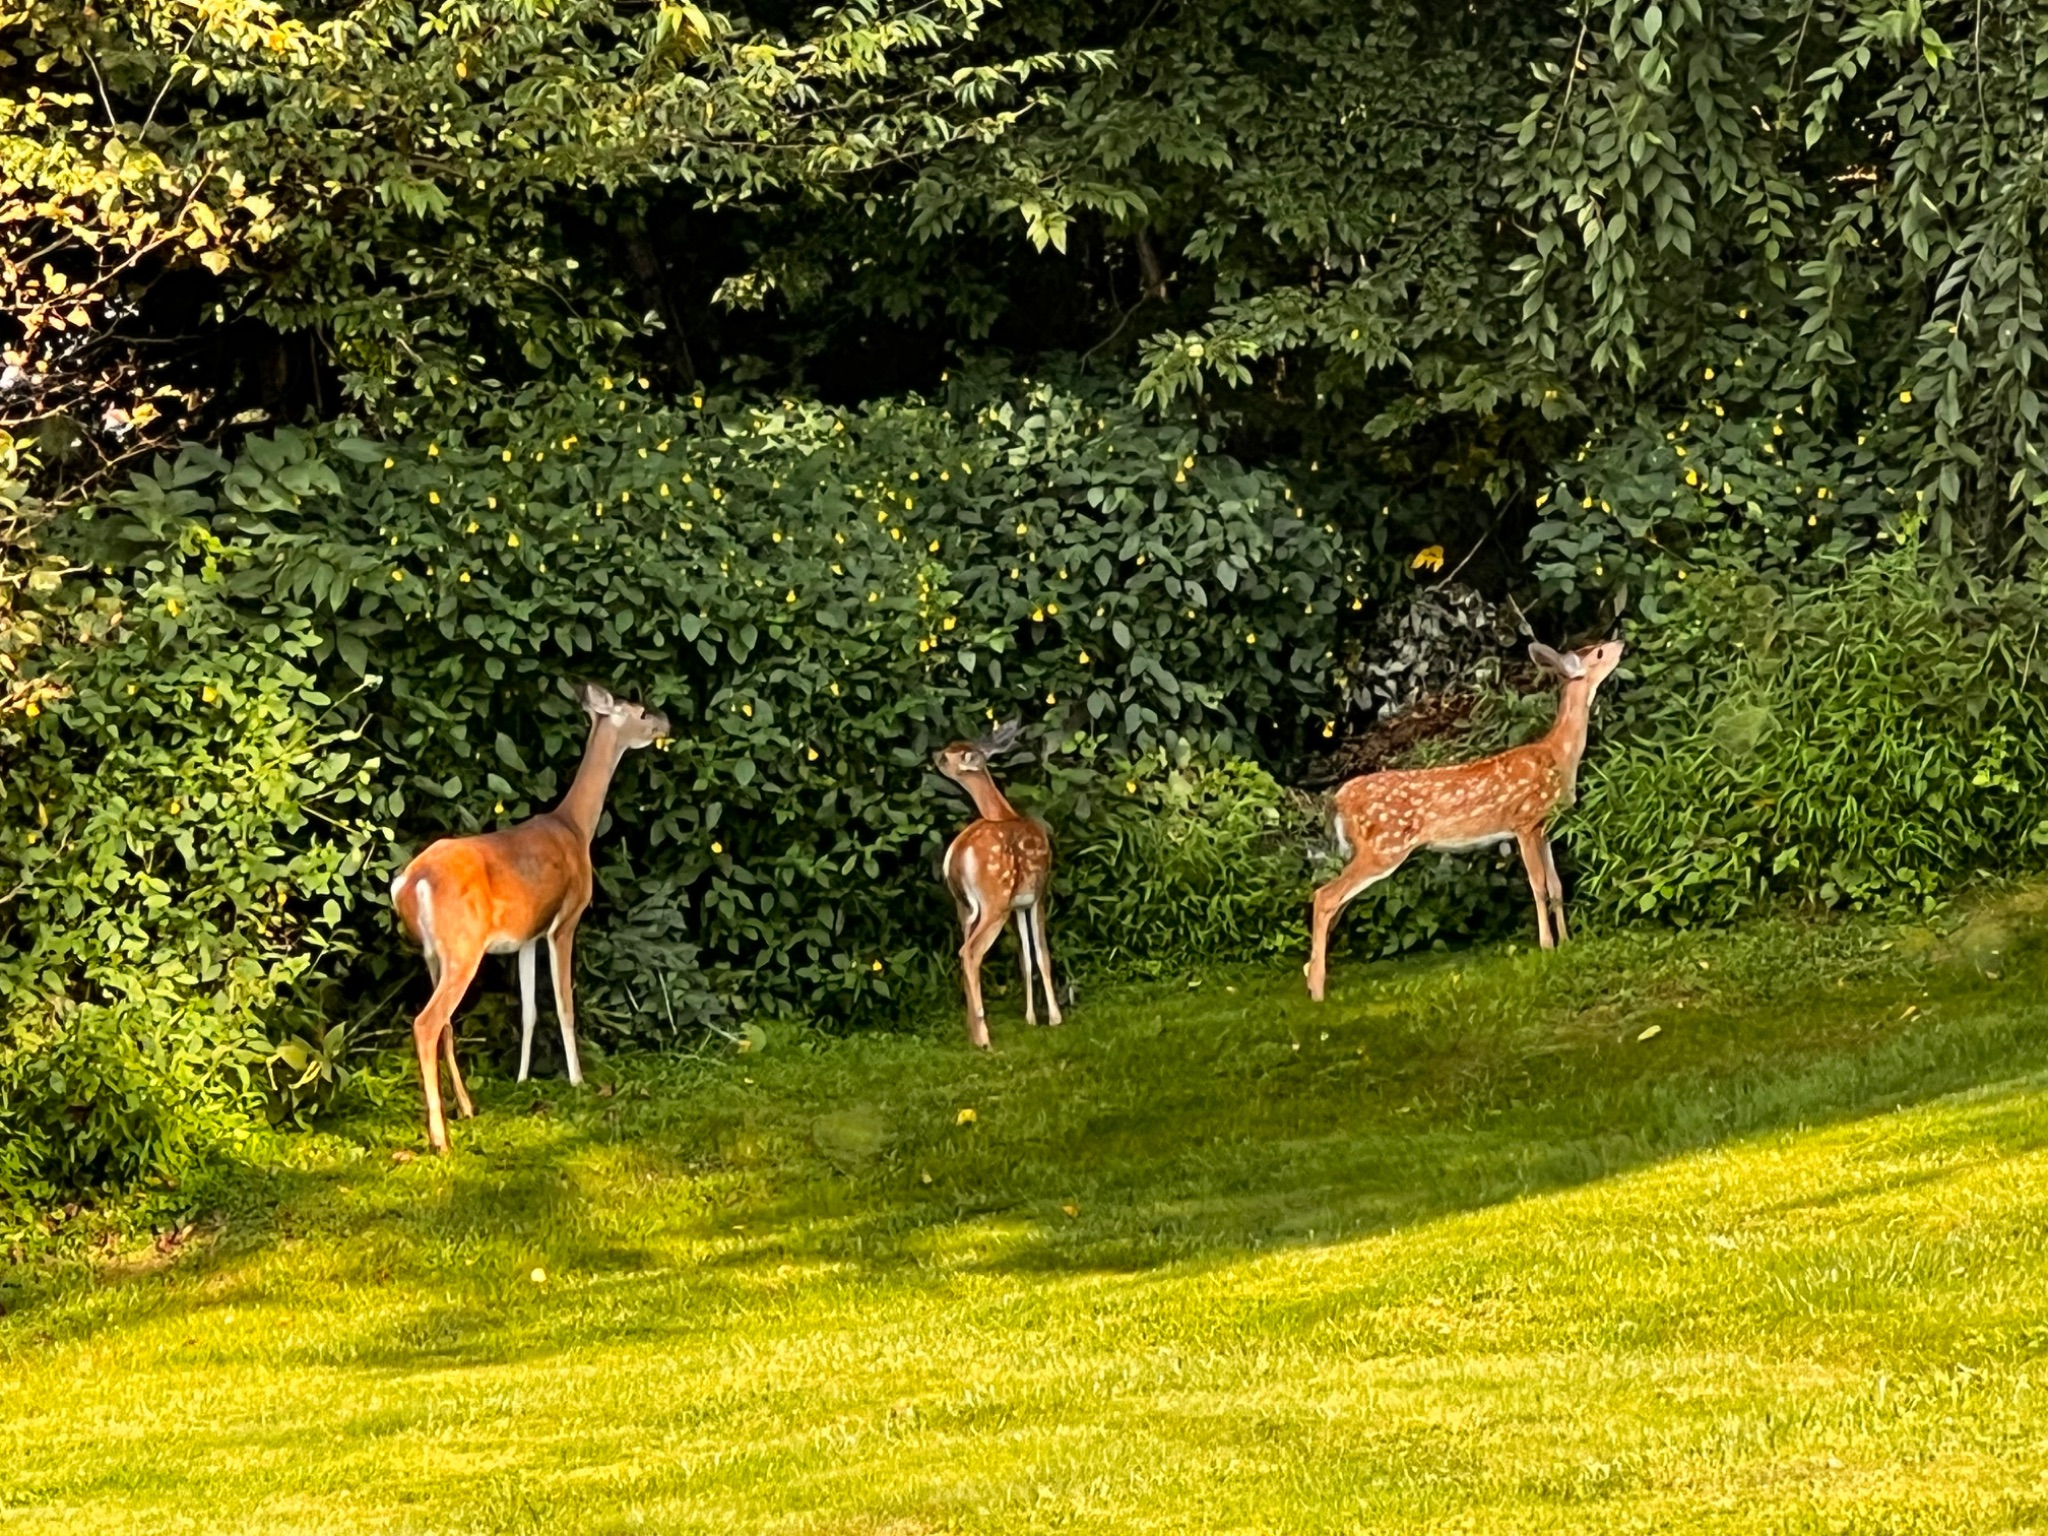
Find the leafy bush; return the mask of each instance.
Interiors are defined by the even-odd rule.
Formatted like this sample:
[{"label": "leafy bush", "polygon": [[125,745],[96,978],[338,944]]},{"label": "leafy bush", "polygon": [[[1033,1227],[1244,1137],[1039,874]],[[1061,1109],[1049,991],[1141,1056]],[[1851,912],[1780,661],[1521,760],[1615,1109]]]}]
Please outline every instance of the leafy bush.
[{"label": "leafy bush", "polygon": [[1691,604],[1664,629],[1644,632],[1629,665],[1662,686],[1638,693],[1607,747],[1589,756],[1582,809],[1567,826],[1586,890],[1611,914],[1690,922],[1727,921],[1781,899],[1815,907],[1923,904],[1976,871],[2007,871],[2037,860],[2048,835],[2048,700],[2042,696],[2042,626],[2048,610],[2036,588],[1975,584],[1902,551],[1873,558],[1831,587],[1789,589],[1728,574],[1703,581]]},{"label": "leafy bush", "polygon": [[7,724],[0,815],[0,1195],[39,1197],[176,1168],[232,1110],[267,1093],[286,1116],[319,1081],[303,1077],[323,1030],[313,966],[347,959],[340,933],[369,840],[360,818],[374,761],[339,723],[311,668],[318,641],[301,614],[254,615],[236,592],[254,562],[249,542],[207,527],[191,484],[225,466],[195,452],[151,481],[158,519],[130,525],[139,559],[107,548],[98,572],[43,597],[38,614],[49,633],[35,694]]},{"label": "leafy bush", "polygon": [[[608,381],[506,407],[485,443],[449,437],[398,447],[331,433],[255,438],[232,466],[194,452],[67,526],[71,547],[104,568],[145,561],[181,542],[228,541],[250,552],[229,577],[245,625],[302,635],[306,664],[362,737],[335,760],[398,838],[390,864],[433,835],[476,830],[542,810],[559,795],[582,748],[586,724],[557,684],[586,673],[666,710],[676,728],[672,750],[629,764],[614,795],[583,984],[599,1034],[656,1038],[722,1004],[843,1015],[929,983],[947,955],[950,912],[930,881],[929,858],[962,815],[926,768],[934,745],[1022,713],[1028,741],[1093,743],[1106,752],[1241,752],[1307,734],[1325,688],[1336,608],[1347,588],[1339,538],[1278,474],[1239,466],[1192,422],[1162,423],[1038,386],[1013,402],[964,384],[950,400],[842,413],[812,405],[727,399],[670,411]],[[412,975],[375,916],[371,971]],[[157,717],[121,706],[130,727],[154,731]]]}]

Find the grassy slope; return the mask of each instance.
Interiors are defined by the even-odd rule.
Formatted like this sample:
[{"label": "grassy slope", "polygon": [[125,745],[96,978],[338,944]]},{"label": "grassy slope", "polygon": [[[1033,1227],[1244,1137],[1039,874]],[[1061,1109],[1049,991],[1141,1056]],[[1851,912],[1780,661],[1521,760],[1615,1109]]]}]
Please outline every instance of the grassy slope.
[{"label": "grassy slope", "polygon": [[173,1258],[0,1278],[0,1531],[1160,1531],[2009,1530],[2048,1522],[2048,1265],[2048,970],[2021,902],[1935,948],[1868,925],[1594,942],[1560,956],[1500,952],[1340,970],[1329,1006],[1307,1005],[1294,975],[1252,974],[1088,997],[1058,1034],[998,1019],[992,1059],[949,1034],[774,1045],[758,1059],[601,1067],[616,1096],[493,1083],[448,1162],[393,1160],[418,1141],[403,1081],[329,1133],[271,1143],[233,1184],[224,1227]]}]

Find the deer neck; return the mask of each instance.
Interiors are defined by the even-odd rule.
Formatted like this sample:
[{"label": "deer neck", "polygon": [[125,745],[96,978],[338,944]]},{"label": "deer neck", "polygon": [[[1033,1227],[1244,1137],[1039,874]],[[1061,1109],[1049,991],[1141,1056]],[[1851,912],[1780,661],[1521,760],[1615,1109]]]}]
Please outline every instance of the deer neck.
[{"label": "deer neck", "polygon": [[958,781],[971,797],[982,819],[994,821],[1018,820],[1016,811],[998,789],[986,771],[963,775]]},{"label": "deer neck", "polygon": [[553,813],[574,827],[587,843],[594,837],[610,783],[624,754],[619,730],[608,719],[594,722],[582,761],[572,784]]},{"label": "deer neck", "polygon": [[1568,782],[1575,780],[1576,771],[1585,750],[1592,685],[1589,679],[1579,678],[1565,681],[1554,723],[1545,740],[1565,771]]}]

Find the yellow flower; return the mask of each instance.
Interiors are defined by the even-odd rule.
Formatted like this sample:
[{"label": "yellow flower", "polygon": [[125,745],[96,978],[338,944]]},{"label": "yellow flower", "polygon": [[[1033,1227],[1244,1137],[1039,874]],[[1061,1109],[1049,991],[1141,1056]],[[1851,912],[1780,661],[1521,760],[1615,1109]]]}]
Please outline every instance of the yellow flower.
[{"label": "yellow flower", "polygon": [[513,457],[512,449],[507,448],[501,452],[501,460],[508,463],[512,461]]},{"label": "yellow flower", "polygon": [[1322,734],[1326,739],[1334,736],[1334,722],[1326,722],[1322,729]]},{"label": "yellow flower", "polygon": [[942,629],[949,631],[953,630],[956,626],[957,621],[956,616],[951,615],[947,615],[942,622]]},{"label": "yellow flower", "polygon": [[431,505],[439,505],[440,499],[437,491],[429,491],[429,500]]},{"label": "yellow flower", "polygon": [[466,534],[474,534],[479,531],[480,525],[476,520],[472,519],[468,523],[465,530]]},{"label": "yellow flower", "polygon": [[872,970],[878,973],[883,970],[883,963],[879,958],[872,962]]},{"label": "yellow flower", "polygon": [[458,578],[459,582],[466,584],[470,582],[471,576],[469,572],[465,570],[460,573]]},{"label": "yellow flower", "polygon": [[1091,664],[1091,658],[1089,653],[1085,649],[1078,654],[1078,662],[1082,665],[1087,665]]},{"label": "yellow flower", "polygon": [[1913,395],[1910,390],[1900,391],[1899,398],[1900,403],[1905,404],[1909,404],[1913,403]]},{"label": "yellow flower", "polygon": [[1043,608],[1033,609],[1032,618],[1034,622],[1043,622],[1046,616]]},{"label": "yellow flower", "polygon": [[219,697],[217,689],[211,685],[206,685],[202,690],[202,701],[209,704],[217,703]]},{"label": "yellow flower", "polygon": [[438,444],[430,443],[427,450],[428,455],[430,458],[439,456],[439,449]]},{"label": "yellow flower", "polygon": [[972,1107],[960,1109],[956,1116],[956,1127],[976,1123],[977,1117],[976,1112]]},{"label": "yellow flower", "polygon": [[1420,569],[1427,568],[1433,571],[1442,569],[1446,553],[1441,545],[1431,545],[1417,553],[1411,560],[1411,569]]},{"label": "yellow flower", "polygon": [[520,547],[520,541],[519,536],[516,531],[508,534],[508,547],[512,548],[516,548]]},{"label": "yellow flower", "polygon": [[1703,378],[1710,381],[1715,378],[1715,370],[1711,367],[1704,368]]},{"label": "yellow flower", "polygon": [[790,604],[795,604],[798,599],[794,589],[790,589],[786,594],[786,602]]},{"label": "yellow flower", "polygon": [[939,552],[941,546],[939,539],[934,539],[929,542],[928,551],[934,553]]},{"label": "yellow flower", "polygon": [[722,842],[718,841],[713,841],[711,845],[711,850],[714,855],[721,855],[724,851]]},{"label": "yellow flower", "polygon": [[816,761],[820,755],[814,747],[812,748],[807,748],[807,760],[812,761]]},{"label": "yellow flower", "polygon": [[383,468],[388,469],[394,467],[395,462],[392,458],[388,457],[383,461]]},{"label": "yellow flower", "polygon": [[1257,640],[1256,632],[1247,632],[1245,639],[1247,644],[1255,644]]},{"label": "yellow flower", "polygon": [[402,569],[397,570],[393,570],[391,574],[391,579],[395,582],[401,582],[404,578],[404,573]]},{"label": "yellow flower", "polygon": [[751,703],[744,703],[741,708],[744,716],[751,718],[754,712]]}]

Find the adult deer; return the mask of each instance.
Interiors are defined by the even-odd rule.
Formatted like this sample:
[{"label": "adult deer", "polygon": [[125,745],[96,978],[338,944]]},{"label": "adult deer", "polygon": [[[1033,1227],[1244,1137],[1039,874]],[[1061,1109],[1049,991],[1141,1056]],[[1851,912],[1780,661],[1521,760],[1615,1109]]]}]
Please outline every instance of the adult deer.
[{"label": "adult deer", "polygon": [[1391,874],[1415,849],[1460,850],[1513,840],[1518,843],[1535,901],[1540,944],[1547,949],[1567,938],[1563,893],[1547,834],[1549,818],[1574,801],[1593,693],[1620,661],[1625,646],[1614,641],[1563,654],[1539,643],[1529,646],[1532,659],[1564,680],[1553,728],[1538,740],[1474,762],[1433,769],[1380,771],[1350,779],[1333,796],[1332,821],[1338,847],[1348,863],[1339,875],[1314,893],[1307,981],[1312,998],[1324,997],[1329,931],[1343,909],[1368,887]]},{"label": "adult deer", "polygon": [[392,881],[392,898],[407,931],[422,947],[435,990],[413,1025],[424,1090],[428,1140],[438,1154],[448,1150],[436,1052],[444,1056],[461,1118],[475,1113],[457,1065],[452,1018],[485,954],[518,953],[522,1008],[521,1080],[528,1078],[537,1012],[535,998],[537,948],[544,938],[549,946],[554,995],[571,1085],[582,1081],[574,1027],[572,952],[576,927],[591,898],[593,881],[590,847],[611,781],[624,754],[668,736],[668,719],[586,683],[578,696],[592,723],[585,753],[574,781],[556,808],[516,825],[486,834],[438,840],[423,851]]},{"label": "adult deer", "polygon": [[991,761],[1015,745],[1020,722],[1013,721],[975,742],[954,742],[933,754],[937,771],[965,789],[980,815],[952,841],[945,854],[941,875],[956,901],[963,937],[960,953],[967,1006],[967,1027],[971,1044],[984,1050],[990,1047],[980,976],[981,962],[1015,913],[1024,982],[1024,1007],[1027,1024],[1037,1024],[1033,995],[1033,967],[1043,985],[1049,1026],[1062,1024],[1046,940],[1045,914],[1051,865],[1051,842],[1048,827],[1038,819],[1020,815],[997,788],[988,770]]}]

